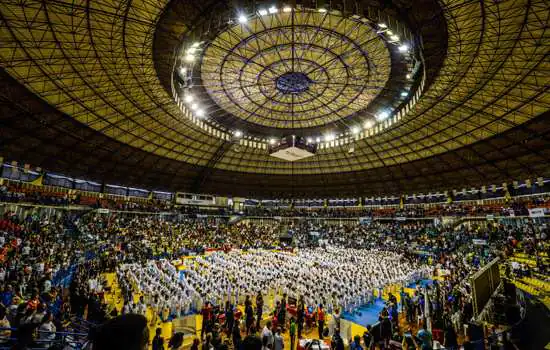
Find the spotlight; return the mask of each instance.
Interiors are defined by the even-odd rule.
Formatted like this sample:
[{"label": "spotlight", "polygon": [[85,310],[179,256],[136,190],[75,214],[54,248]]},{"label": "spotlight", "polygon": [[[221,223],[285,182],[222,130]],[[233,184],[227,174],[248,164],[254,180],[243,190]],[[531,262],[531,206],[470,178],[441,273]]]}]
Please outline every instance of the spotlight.
[{"label": "spotlight", "polygon": [[312,143],[313,141],[314,140],[310,137],[309,136],[306,140],[307,143]]},{"label": "spotlight", "polygon": [[272,138],[272,139],[269,140],[269,144],[274,145],[276,142],[276,140]]},{"label": "spotlight", "polygon": [[181,77],[184,78],[186,77],[187,73],[187,68],[182,66],[181,68],[180,66],[179,72]]},{"label": "spotlight", "polygon": [[192,55],[197,49],[196,47],[192,47],[188,48],[186,52],[187,52],[188,55]]},{"label": "spotlight", "polygon": [[195,57],[193,55],[189,54],[185,56],[185,61],[189,62],[193,62]]},{"label": "spotlight", "polygon": [[351,130],[352,134],[356,135],[357,134],[360,132],[360,128],[356,126],[353,126]]},{"label": "spotlight", "polygon": [[192,103],[194,104],[191,104],[190,108],[193,110],[197,110],[199,107],[197,103]]},{"label": "spotlight", "polygon": [[382,111],[375,116],[378,121],[382,121],[388,118],[389,117],[389,113],[386,111]]},{"label": "spotlight", "polygon": [[234,132],[234,136],[238,138],[242,137],[243,133],[241,132],[243,131],[237,130]]},{"label": "spotlight", "polygon": [[189,103],[193,101],[194,99],[193,95],[189,94],[188,94],[184,96],[184,101],[187,103]]},{"label": "spotlight", "polygon": [[259,11],[258,9],[258,12],[260,16],[264,16],[268,14],[268,11],[264,9],[260,9]]},{"label": "spotlight", "polygon": [[395,35],[391,35],[390,38],[390,39],[394,41],[398,41],[399,40],[399,36]]},{"label": "spotlight", "polygon": [[384,23],[379,23],[378,26],[383,29],[387,28],[387,25]]},{"label": "spotlight", "polygon": [[203,109],[198,109],[197,111],[196,109],[196,113],[195,111],[197,117],[204,117],[205,113]]},{"label": "spotlight", "polygon": [[292,11],[292,8],[287,6],[288,7],[284,7],[283,9],[284,10],[282,11],[287,13]]},{"label": "spotlight", "polygon": [[406,91],[402,91],[404,92],[401,92],[401,96],[404,97],[406,97],[410,94]]},{"label": "spotlight", "polygon": [[320,8],[319,7],[318,12],[322,13],[326,13],[327,11],[328,10],[324,8]]},{"label": "spotlight", "polygon": [[408,45],[404,44],[400,46],[399,46],[398,50],[401,52],[407,52],[409,49]]},{"label": "spotlight", "polygon": [[247,21],[247,17],[245,15],[241,14],[238,18],[238,22],[242,24],[242,23],[246,23]]},{"label": "spotlight", "polygon": [[373,127],[374,126],[374,122],[372,120],[368,120],[364,123],[364,127],[368,129]]},{"label": "spotlight", "polygon": [[412,75],[411,74],[407,74],[406,77],[407,79],[411,79],[412,77]]},{"label": "spotlight", "polygon": [[321,140],[321,138],[319,137],[318,138],[317,136],[316,141],[318,144]]},{"label": "spotlight", "polygon": [[326,142],[333,141],[335,138],[334,134],[326,134],[324,137],[324,138]]},{"label": "spotlight", "polygon": [[268,11],[269,11],[270,14],[273,14],[278,12],[278,8],[275,7],[275,6],[271,6],[273,7],[270,7]]},{"label": "spotlight", "polygon": [[197,42],[193,43],[191,47],[195,48],[199,48],[197,47],[200,46],[200,42]]}]

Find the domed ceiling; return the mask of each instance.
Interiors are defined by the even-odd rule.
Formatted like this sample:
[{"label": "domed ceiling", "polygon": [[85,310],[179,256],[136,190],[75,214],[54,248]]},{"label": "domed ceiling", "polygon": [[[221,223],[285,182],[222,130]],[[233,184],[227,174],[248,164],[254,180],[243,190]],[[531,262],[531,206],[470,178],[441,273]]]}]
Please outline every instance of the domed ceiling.
[{"label": "domed ceiling", "polygon": [[[548,138],[550,97],[548,93],[549,15],[546,1],[495,1],[459,2],[444,0],[266,2],[197,0],[150,1],[7,1],[0,8],[0,60],[2,67],[0,155],[71,175],[147,188],[257,196],[295,196],[392,194],[483,185],[494,182],[548,175],[550,154]],[[266,149],[271,141],[290,134],[302,136],[319,145],[316,156],[293,162],[272,158]]]}]

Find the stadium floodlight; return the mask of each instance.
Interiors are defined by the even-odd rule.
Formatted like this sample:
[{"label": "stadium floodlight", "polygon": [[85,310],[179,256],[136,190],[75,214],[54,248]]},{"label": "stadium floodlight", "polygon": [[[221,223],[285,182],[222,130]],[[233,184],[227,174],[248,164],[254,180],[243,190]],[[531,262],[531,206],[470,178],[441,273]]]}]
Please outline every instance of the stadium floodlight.
[{"label": "stadium floodlight", "polygon": [[195,113],[196,113],[197,117],[204,117],[205,113],[206,112],[202,109],[197,109]]},{"label": "stadium floodlight", "polygon": [[187,103],[189,103],[193,101],[194,100],[194,96],[190,94],[186,94],[184,97],[184,101]]},{"label": "stadium floodlight", "polygon": [[357,126],[355,126],[351,128],[351,130],[352,134],[356,135],[359,134],[360,130],[361,129]]},{"label": "stadium floodlight", "polygon": [[189,54],[188,53],[185,57],[185,61],[189,62],[193,62],[195,58],[193,55]]},{"label": "stadium floodlight", "polygon": [[193,110],[197,110],[199,107],[200,106],[196,103],[194,103],[190,105],[190,108]]},{"label": "stadium floodlight", "polygon": [[234,132],[234,136],[238,138],[242,137],[243,135],[242,131],[238,130],[235,130]]},{"label": "stadium floodlight", "polygon": [[247,22],[247,18],[244,14],[240,14],[242,15],[239,15],[238,20],[238,22],[242,24]]},{"label": "stadium floodlight", "polygon": [[316,141],[318,144],[321,140],[321,138],[319,137],[318,138],[317,136]]},{"label": "stadium floodlight", "polygon": [[370,120],[368,120],[364,123],[364,127],[368,129],[373,127],[374,125],[374,121]]},{"label": "stadium floodlight", "polygon": [[278,8],[274,6],[271,6],[268,10],[269,13],[272,14],[276,13],[278,12]]},{"label": "stadium floodlight", "polygon": [[398,41],[399,40],[399,36],[397,35],[392,35],[391,34],[390,39],[394,41]]},{"label": "stadium floodlight", "polygon": [[375,116],[378,121],[382,121],[388,118],[390,114],[386,111],[382,111],[380,112]]},{"label": "stadium floodlight", "polygon": [[319,7],[318,12],[322,13],[326,13],[327,11],[327,9],[325,8],[320,8]]},{"label": "stadium floodlight", "polygon": [[260,16],[264,16],[268,14],[268,11],[264,9],[260,9],[259,11],[258,9],[258,13]]},{"label": "stadium floodlight", "polygon": [[331,133],[324,135],[324,140],[327,142],[333,141],[335,139],[335,135]]},{"label": "stadium floodlight", "polygon": [[269,140],[269,142],[272,146],[273,145],[276,143],[276,140],[272,138]]},{"label": "stadium floodlight", "polygon": [[306,140],[307,143],[312,143],[313,141],[314,140],[310,137],[309,136]]},{"label": "stadium floodlight", "polygon": [[405,44],[404,44],[400,46],[399,46],[398,50],[403,53],[408,51],[409,50],[409,46]]},{"label": "stadium floodlight", "polygon": [[406,97],[410,94],[406,91],[402,91],[404,92],[401,92],[401,96],[404,97]]},{"label": "stadium floodlight", "polygon": [[292,11],[292,8],[287,6],[283,8],[283,12],[286,12],[287,13]]},{"label": "stadium floodlight", "polygon": [[387,25],[384,23],[379,23],[378,26],[383,29],[387,28]]}]

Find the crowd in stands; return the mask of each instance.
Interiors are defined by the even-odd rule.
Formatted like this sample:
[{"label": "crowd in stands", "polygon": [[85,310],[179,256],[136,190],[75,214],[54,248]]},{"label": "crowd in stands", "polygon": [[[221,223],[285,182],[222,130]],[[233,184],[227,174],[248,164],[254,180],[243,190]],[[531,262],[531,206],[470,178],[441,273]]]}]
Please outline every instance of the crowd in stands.
[{"label": "crowd in stands", "polygon": [[[261,315],[271,315],[272,335],[294,329],[299,338],[307,322],[318,325],[320,338],[324,337],[324,323],[330,312],[333,334],[341,312],[353,312],[354,307],[373,301],[376,289],[387,284],[405,284],[415,271],[426,271],[430,274],[444,276],[444,280],[427,287],[419,287],[413,295],[399,294],[399,301],[391,295],[371,335],[357,343],[370,348],[374,343],[387,345],[407,333],[398,320],[400,311],[408,324],[424,323],[428,311],[435,328],[443,330],[442,344],[451,348],[459,339],[464,343],[464,325],[472,316],[471,289],[467,277],[496,256],[508,254],[519,247],[528,253],[543,251],[550,254],[546,229],[529,225],[517,228],[494,225],[487,229],[461,227],[457,229],[418,223],[397,222],[344,225],[326,225],[305,221],[286,228],[292,241],[300,249],[294,254],[269,251],[291,243],[281,240],[281,228],[277,225],[234,224],[212,219],[188,219],[172,222],[163,221],[155,216],[126,216],[93,214],[68,218],[61,213],[47,220],[30,215],[24,218],[6,213],[0,222],[0,322],[4,329],[0,334],[0,342],[13,342],[10,338],[17,337],[20,344],[52,345],[59,337],[54,331],[70,330],[74,317],[100,324],[120,313],[145,315],[144,309],[150,308],[155,316],[152,324],[201,310],[205,317],[203,346],[222,350],[225,337],[240,348],[257,341]],[[126,301],[124,310],[115,310],[104,303],[102,273],[117,271]],[[214,249],[227,251],[196,259],[183,282],[169,261],[190,253],[197,254]],[[244,304],[245,332],[237,334],[234,329],[238,322],[229,323],[237,304]],[[269,294],[273,294],[279,303],[270,308],[261,299]],[[293,318],[286,317],[286,310],[291,298],[297,305]],[[217,323],[213,306],[225,315],[226,321]],[[413,342],[424,343],[423,335],[430,332],[423,329]],[[144,297],[135,304],[133,294],[138,292]],[[250,252],[244,255],[229,251],[236,248]],[[487,244],[473,245],[474,239],[483,239]],[[547,271],[547,267],[541,259],[539,271]],[[337,335],[332,343],[335,347],[340,342]],[[95,339],[108,333],[96,332]]]}]

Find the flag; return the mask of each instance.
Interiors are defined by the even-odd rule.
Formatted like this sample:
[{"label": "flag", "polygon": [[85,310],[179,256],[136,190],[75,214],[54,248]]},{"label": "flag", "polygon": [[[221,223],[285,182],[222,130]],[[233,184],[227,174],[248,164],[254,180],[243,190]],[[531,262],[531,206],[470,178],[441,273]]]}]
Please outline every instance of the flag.
[{"label": "flag", "polygon": [[38,186],[43,186],[43,179],[44,175],[42,174],[39,176],[34,180],[30,182],[31,185]]},{"label": "flag", "polygon": [[148,196],[148,200],[153,200],[153,191],[150,191]]},{"label": "flag", "polygon": [[30,169],[30,164],[26,163],[25,165],[24,163],[24,173],[28,173],[28,172]]},{"label": "flag", "polygon": [[447,204],[449,204],[453,203],[453,196],[451,192],[446,192],[447,196]]},{"label": "flag", "polygon": [[324,198],[323,205],[324,208],[328,207],[328,201],[329,200],[325,199]]},{"label": "flag", "polygon": [[531,188],[532,186],[532,184],[531,179],[527,179],[526,181],[525,179],[525,183],[528,188]]},{"label": "flag", "polygon": [[399,205],[400,209],[404,209],[404,196],[402,195],[400,195],[400,203]]}]

